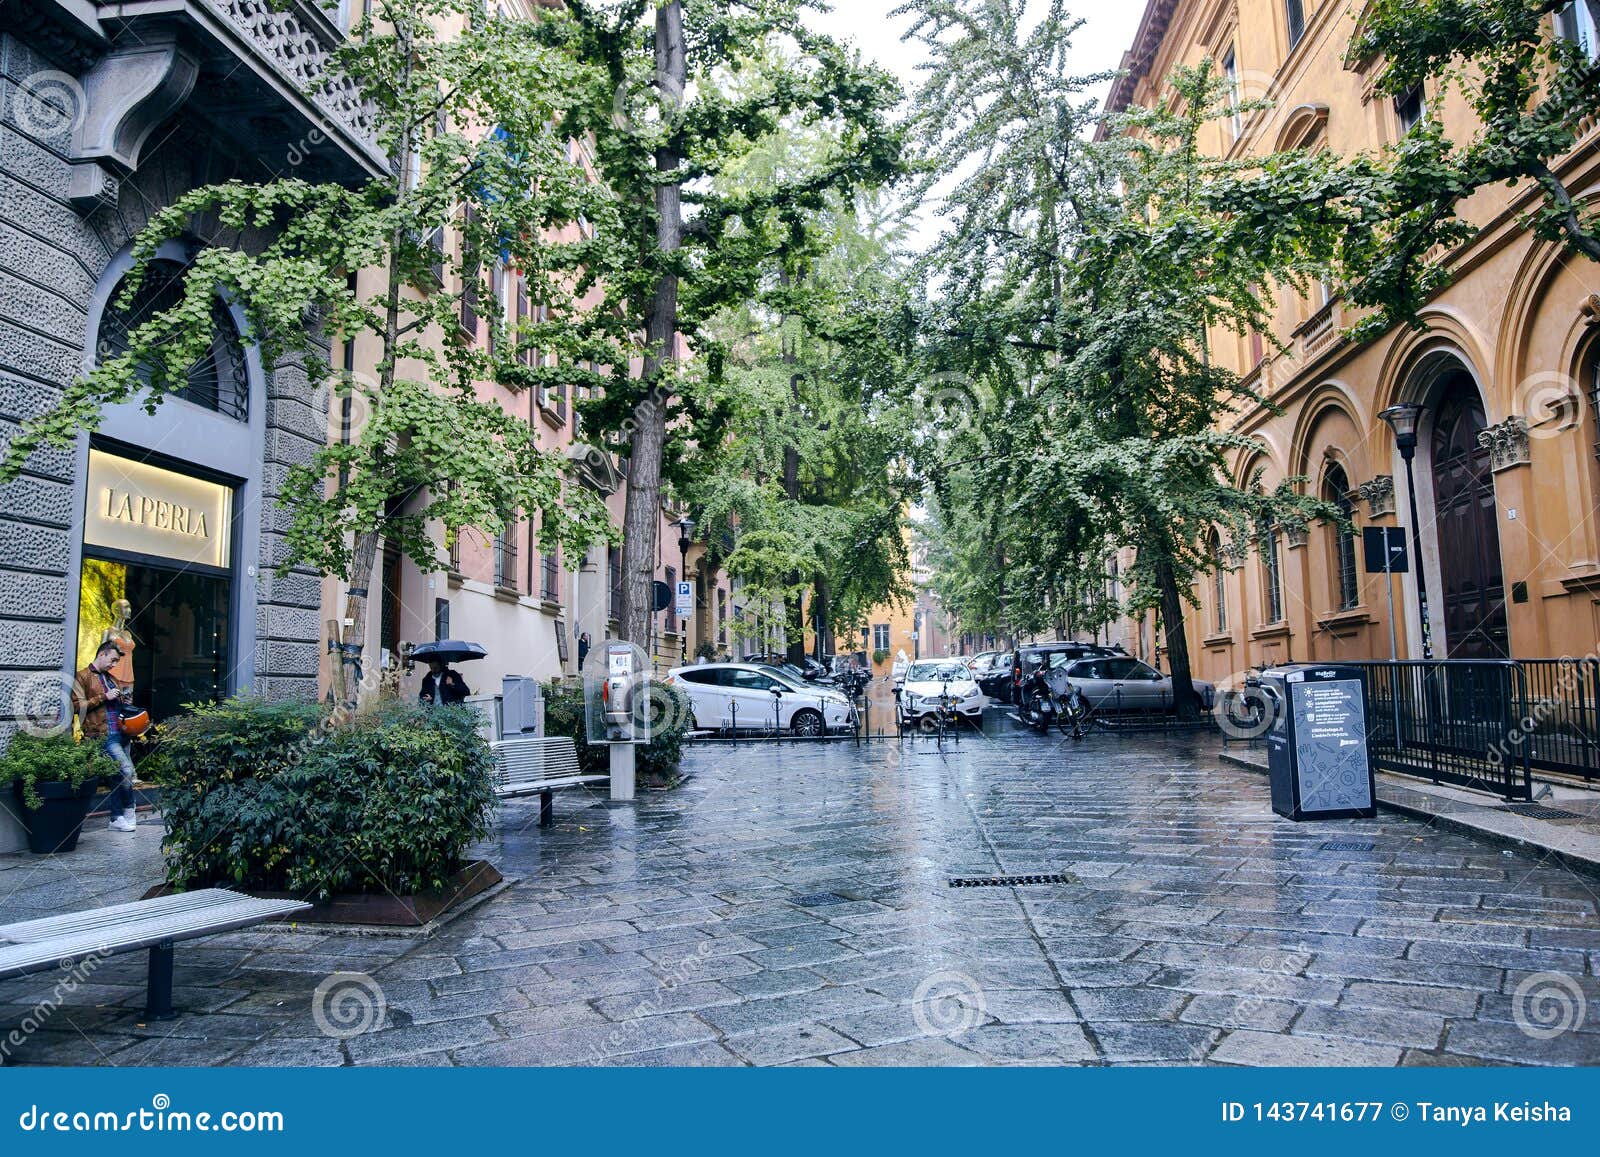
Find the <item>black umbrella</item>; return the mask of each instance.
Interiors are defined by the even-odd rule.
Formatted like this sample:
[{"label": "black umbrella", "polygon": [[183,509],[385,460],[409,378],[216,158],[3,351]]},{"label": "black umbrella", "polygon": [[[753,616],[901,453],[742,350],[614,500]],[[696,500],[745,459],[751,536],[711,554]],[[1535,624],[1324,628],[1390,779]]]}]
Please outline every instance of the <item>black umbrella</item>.
[{"label": "black umbrella", "polygon": [[488,653],[484,647],[476,643],[461,640],[447,639],[417,645],[411,652],[411,659],[420,662],[435,660],[450,664],[485,658]]}]

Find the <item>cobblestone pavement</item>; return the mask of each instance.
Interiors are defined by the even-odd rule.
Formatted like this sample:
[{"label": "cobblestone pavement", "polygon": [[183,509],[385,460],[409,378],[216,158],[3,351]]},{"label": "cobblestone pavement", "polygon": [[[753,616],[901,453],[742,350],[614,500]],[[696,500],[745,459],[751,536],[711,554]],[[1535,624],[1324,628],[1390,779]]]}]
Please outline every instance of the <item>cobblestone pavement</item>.
[{"label": "cobblestone pavement", "polygon": [[[1220,763],[1214,739],[1092,737],[1078,745],[1022,735],[947,743],[706,746],[688,752],[686,784],[623,806],[576,794],[557,795],[557,826],[539,830],[534,802],[506,805],[496,837],[481,851],[517,883],[425,942],[322,931],[247,931],[179,947],[176,996],[189,1013],[173,1023],[139,1027],[144,960],[125,956],[105,963],[11,1053],[15,1063],[539,1065],[1432,1064],[1600,1064],[1600,881],[1404,818],[1294,825],[1270,814],[1263,777]],[[136,896],[159,875],[157,824],[128,839],[89,831],[79,852],[51,863],[0,856],[0,920]],[[0,1042],[50,997],[52,978],[0,985]],[[1066,883],[950,888],[948,878],[1066,872]],[[330,982],[320,1003],[312,991],[334,973],[367,973],[385,1002],[375,1026],[374,988]]]}]

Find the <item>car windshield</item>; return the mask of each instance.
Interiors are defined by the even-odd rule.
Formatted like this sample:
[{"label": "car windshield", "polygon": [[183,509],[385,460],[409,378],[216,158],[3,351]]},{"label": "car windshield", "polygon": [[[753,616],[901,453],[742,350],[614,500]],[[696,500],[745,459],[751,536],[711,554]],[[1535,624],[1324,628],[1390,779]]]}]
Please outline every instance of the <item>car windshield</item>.
[{"label": "car windshield", "polygon": [[789,687],[797,690],[804,689],[803,681],[786,670],[769,665],[760,665],[758,669]]},{"label": "car windshield", "polygon": [[921,662],[913,664],[907,674],[907,680],[912,682],[923,681],[940,681],[963,680],[969,676],[963,663],[946,660],[937,662]]}]

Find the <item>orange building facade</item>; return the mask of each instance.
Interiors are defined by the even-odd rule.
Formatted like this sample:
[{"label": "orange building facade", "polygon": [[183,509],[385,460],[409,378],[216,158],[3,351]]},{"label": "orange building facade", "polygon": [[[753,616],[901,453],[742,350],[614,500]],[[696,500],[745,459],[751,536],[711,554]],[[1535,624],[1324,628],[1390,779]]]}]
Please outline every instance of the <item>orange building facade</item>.
[{"label": "orange building facade", "polygon": [[[1398,526],[1410,540],[1412,487],[1394,433],[1379,413],[1400,402],[1422,405],[1412,474],[1433,654],[1442,658],[1537,657],[1592,654],[1600,637],[1600,441],[1596,420],[1600,372],[1600,266],[1529,237],[1518,221],[1535,202],[1531,187],[1480,191],[1463,209],[1482,232],[1446,258],[1455,280],[1424,309],[1425,331],[1398,330],[1362,346],[1343,336],[1352,319],[1338,295],[1316,286],[1311,297],[1280,288],[1273,331],[1285,352],[1259,337],[1212,332],[1212,355],[1242,375],[1282,412],[1255,405],[1232,426],[1261,444],[1231,463],[1239,485],[1259,475],[1268,490],[1286,477],[1347,510],[1356,526]],[[1208,149],[1233,156],[1287,148],[1375,151],[1398,140],[1418,116],[1443,117],[1446,131],[1465,140],[1473,126],[1460,97],[1427,89],[1398,100],[1375,90],[1381,64],[1348,60],[1347,50],[1364,5],[1346,0],[1151,0],[1110,102],[1114,109],[1154,101],[1173,67],[1213,59],[1247,99],[1270,97],[1273,108],[1210,126]],[[1390,658],[1390,581],[1396,651],[1401,658],[1423,655],[1422,620],[1415,577],[1366,573],[1360,539],[1316,524],[1301,532],[1278,530],[1241,553],[1214,537],[1216,569],[1199,584],[1185,623],[1198,677],[1221,681],[1259,663]],[[1577,148],[1555,168],[1576,196],[1600,193],[1600,131],[1591,117]],[[1596,36],[1581,2],[1553,19],[1552,34],[1572,37],[1596,52]]]}]

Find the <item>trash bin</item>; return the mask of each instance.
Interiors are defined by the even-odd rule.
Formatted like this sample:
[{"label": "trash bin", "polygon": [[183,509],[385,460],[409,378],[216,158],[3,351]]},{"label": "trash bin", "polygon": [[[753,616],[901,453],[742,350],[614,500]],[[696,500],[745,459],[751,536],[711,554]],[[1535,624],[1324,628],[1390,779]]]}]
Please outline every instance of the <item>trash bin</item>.
[{"label": "trash bin", "polygon": [[1375,787],[1367,741],[1364,679],[1359,668],[1334,664],[1298,664],[1264,670],[1261,677],[1272,720],[1267,737],[1272,809],[1278,814],[1295,821],[1350,818],[1372,818],[1375,814]]}]

